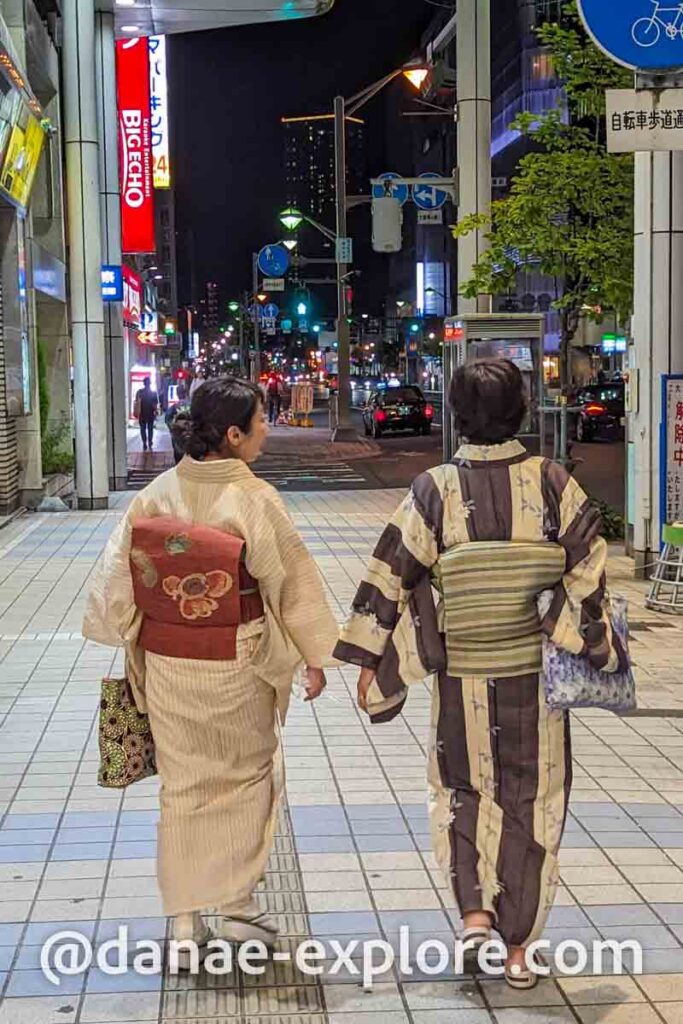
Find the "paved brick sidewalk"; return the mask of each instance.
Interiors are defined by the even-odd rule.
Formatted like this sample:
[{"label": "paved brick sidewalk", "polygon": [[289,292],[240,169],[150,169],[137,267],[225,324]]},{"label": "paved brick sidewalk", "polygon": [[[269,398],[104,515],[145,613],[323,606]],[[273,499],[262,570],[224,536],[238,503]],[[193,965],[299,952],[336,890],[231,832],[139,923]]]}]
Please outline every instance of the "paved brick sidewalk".
[{"label": "paved brick sidewalk", "polygon": [[[0,967],[0,1024],[91,1024],[183,1021],[187,1024],[404,1024],[569,1024],[683,1024],[683,651],[681,623],[643,610],[644,586],[629,579],[627,561],[614,552],[611,585],[631,596],[635,653],[645,716],[623,719],[595,712],[574,716],[575,787],[562,856],[562,886],[546,932],[549,940],[635,939],[643,944],[645,973],[641,976],[551,978],[529,995],[514,994],[501,981],[472,981],[393,970],[367,994],[349,972],[319,978],[302,975],[292,964],[278,962],[262,977],[190,978],[109,976],[94,968],[54,989],[39,969],[41,943],[52,933],[71,927],[102,941],[127,922],[134,938],[163,938],[166,928],[153,878],[158,785],[151,779],[122,794],[97,789],[95,720],[99,677],[121,667],[110,651],[82,642],[79,629],[88,576],[128,497],[120,495],[112,512],[27,517],[0,532]],[[353,704],[354,672],[333,671],[327,694],[313,707],[295,704],[285,732],[289,793],[263,895],[282,926],[281,952],[286,953],[306,934],[329,939],[397,938],[399,925],[410,925],[412,949],[427,937],[452,942],[458,915],[431,857],[425,802],[424,765],[429,723],[428,686],[416,688],[400,721],[372,729]],[[362,491],[290,494],[286,499],[323,573],[340,619],[346,610],[362,565],[400,493]]]}]

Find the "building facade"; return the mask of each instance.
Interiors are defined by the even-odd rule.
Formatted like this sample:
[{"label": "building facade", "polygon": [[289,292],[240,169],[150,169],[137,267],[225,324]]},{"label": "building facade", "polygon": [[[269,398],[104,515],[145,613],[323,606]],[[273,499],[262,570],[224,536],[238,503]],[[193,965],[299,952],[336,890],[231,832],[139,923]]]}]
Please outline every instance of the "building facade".
[{"label": "building facade", "polygon": [[56,41],[59,30],[58,11],[52,5],[5,0],[0,9],[0,515],[10,514],[21,505],[35,504],[43,494],[44,472],[72,469],[71,422],[70,339],[66,300],[65,229],[62,175],[60,72]]},{"label": "building facade", "polygon": [[[330,226],[334,222],[335,200],[335,153],[334,118],[332,113],[307,117],[290,117],[282,119],[285,138],[285,161],[287,204]],[[352,196],[367,193],[368,186],[366,169],[364,121],[350,116],[347,120],[347,193]]]}]

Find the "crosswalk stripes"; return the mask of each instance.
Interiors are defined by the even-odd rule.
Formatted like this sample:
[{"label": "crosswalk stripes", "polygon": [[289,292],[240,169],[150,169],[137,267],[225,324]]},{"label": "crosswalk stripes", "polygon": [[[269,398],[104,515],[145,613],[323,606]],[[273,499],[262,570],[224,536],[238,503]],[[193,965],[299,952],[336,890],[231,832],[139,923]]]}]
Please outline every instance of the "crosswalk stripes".
[{"label": "crosswalk stripes", "polygon": [[[291,489],[295,488],[317,490],[365,485],[368,481],[352,465],[339,461],[312,462],[308,463],[304,460],[282,459],[272,460],[264,459],[262,463],[257,463],[253,467],[256,476],[267,481],[279,489]],[[141,490],[155,479],[159,471],[153,468],[137,467],[129,470],[128,483],[129,490]]]},{"label": "crosswalk stripes", "polygon": [[302,487],[321,489],[336,487],[352,486],[366,483],[365,478],[349,464],[342,462],[307,463],[303,460],[295,462],[291,460],[279,461],[261,465],[257,463],[254,469],[256,475],[272,484],[279,489]]}]

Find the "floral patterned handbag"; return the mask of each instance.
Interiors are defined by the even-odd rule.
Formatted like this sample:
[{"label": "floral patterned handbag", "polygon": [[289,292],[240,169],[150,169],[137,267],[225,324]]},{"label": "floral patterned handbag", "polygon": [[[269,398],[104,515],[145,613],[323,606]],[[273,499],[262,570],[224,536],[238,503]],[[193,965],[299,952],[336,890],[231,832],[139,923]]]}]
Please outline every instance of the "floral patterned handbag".
[{"label": "floral patterned handbag", "polygon": [[135,782],[156,774],[155,750],[148,716],[139,712],[135,703],[131,686],[127,678],[116,679],[106,678],[102,681],[99,723],[100,766],[98,773],[98,784],[107,788],[124,788]]},{"label": "floral patterned handbag", "polygon": [[[610,617],[613,629],[620,639],[628,659],[628,669],[614,673],[608,673],[594,667],[587,658],[573,654],[559,647],[547,637],[543,636],[543,669],[542,674],[547,706],[553,709],[562,710],[585,708],[599,708],[622,714],[634,710],[637,706],[634,677],[629,654],[628,603],[624,597],[614,595],[610,600]],[[554,591],[549,590],[541,593],[538,599],[538,608],[541,619],[548,612]]]}]

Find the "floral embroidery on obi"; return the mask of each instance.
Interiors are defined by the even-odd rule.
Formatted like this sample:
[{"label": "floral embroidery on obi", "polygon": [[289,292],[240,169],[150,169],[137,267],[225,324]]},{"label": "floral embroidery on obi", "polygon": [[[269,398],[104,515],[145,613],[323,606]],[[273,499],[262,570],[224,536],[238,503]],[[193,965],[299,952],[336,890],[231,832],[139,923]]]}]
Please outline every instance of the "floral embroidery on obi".
[{"label": "floral embroidery on obi", "polygon": [[179,611],[183,618],[190,620],[201,618],[210,618],[219,607],[217,599],[229,593],[233,586],[233,577],[223,570],[216,570],[206,573],[194,573],[181,578],[174,575],[166,577],[162,583],[164,592],[175,601],[179,603]]}]

